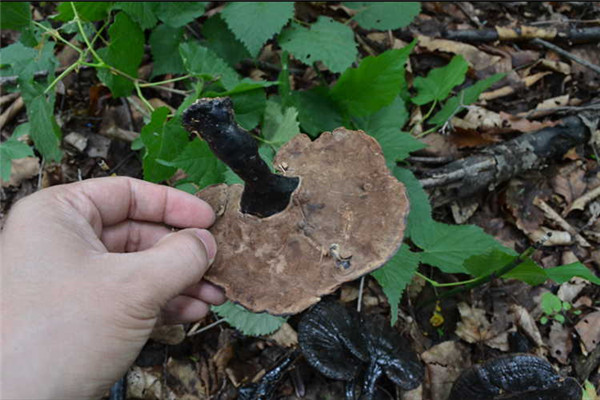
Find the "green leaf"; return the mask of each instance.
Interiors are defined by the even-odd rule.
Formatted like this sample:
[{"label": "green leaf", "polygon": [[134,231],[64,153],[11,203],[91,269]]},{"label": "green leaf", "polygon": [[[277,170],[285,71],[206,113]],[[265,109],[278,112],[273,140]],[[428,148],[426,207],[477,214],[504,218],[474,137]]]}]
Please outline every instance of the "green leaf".
[{"label": "green leaf", "polygon": [[502,79],[507,75],[503,73],[498,73],[478,82],[468,88],[464,89],[455,96],[447,100],[441,110],[436,113],[433,117],[428,120],[429,123],[434,125],[441,126],[447,121],[463,109],[467,105],[471,104],[478,100],[480,94]]},{"label": "green leaf", "polygon": [[405,63],[412,49],[416,44],[415,40],[409,45],[399,50],[389,50],[377,56],[370,56],[363,59],[357,68],[347,69],[341,76],[331,91],[332,97],[349,116],[357,117],[369,115],[392,103],[399,94],[405,81]]},{"label": "green leaf", "polygon": [[414,18],[418,15],[421,9],[420,3],[416,2],[345,2],[344,5],[345,6],[359,11],[353,18],[363,29],[389,30],[393,30],[404,27],[410,24]]},{"label": "green leaf", "polygon": [[29,27],[31,23],[31,14],[29,2],[12,2],[2,1],[0,4],[0,29],[5,29],[20,30],[23,28]]},{"label": "green leaf", "polygon": [[297,122],[298,113],[296,109],[292,107],[283,110],[281,105],[271,100],[269,100],[266,105],[263,124],[262,127],[262,137],[272,145],[276,150],[300,132],[298,120]]},{"label": "green leaf", "polygon": [[250,54],[241,41],[238,40],[222,18],[219,13],[206,20],[202,28],[202,35],[207,38],[206,46],[212,50],[220,57],[226,61],[230,66],[234,66],[242,60],[246,58],[251,58]]},{"label": "green leaf", "polygon": [[517,267],[503,276],[503,278],[508,279],[517,279],[527,283],[532,286],[535,286],[544,283],[548,279],[546,274],[543,268],[541,267],[531,259],[527,259],[527,260]]},{"label": "green leaf", "polygon": [[210,185],[224,182],[224,176],[225,166],[212,152],[206,142],[197,138],[188,143],[184,150],[170,162],[165,162],[161,160],[156,160],[161,164],[172,167],[181,168],[188,176],[188,180],[190,180],[198,186],[198,190]]},{"label": "green leaf", "polygon": [[[74,2],[79,17],[84,21],[98,21],[106,18],[109,10],[112,6],[114,2]],[[57,8],[58,14],[54,18],[59,21],[70,21],[75,17],[71,6],[71,2],[61,2]]]},{"label": "green leaf", "polygon": [[584,391],[583,395],[582,400],[598,400],[598,394],[595,387],[590,381],[586,380],[584,384]]},{"label": "green leaf", "polygon": [[196,42],[186,42],[179,45],[179,51],[181,55],[185,69],[190,73],[208,79],[215,79],[219,78],[221,82],[226,89],[232,89],[238,84],[239,80],[237,73],[225,61],[219,57],[211,50],[202,46]]},{"label": "green leaf", "polygon": [[204,14],[207,3],[205,2],[181,2],[159,2],[153,3],[155,9],[155,13],[159,20],[168,25],[174,28],[182,27],[192,21]]},{"label": "green leaf", "polygon": [[62,157],[62,153],[59,147],[61,135],[60,129],[56,123],[54,117],[54,98],[47,98],[43,93],[26,102],[27,113],[30,125],[30,134],[36,148],[47,161],[60,161]]},{"label": "green leaf", "polygon": [[329,88],[322,86],[318,86],[306,91],[292,91],[291,95],[293,101],[297,106],[299,114],[299,119],[302,131],[307,133],[314,138],[324,131],[330,131],[338,127],[343,126],[343,120],[334,102],[330,97]]},{"label": "green leaf", "polygon": [[431,215],[431,208],[428,196],[418,181],[410,170],[403,168],[397,167],[392,170],[395,177],[406,186],[408,196],[410,205],[410,210],[407,221],[406,235],[411,238],[417,237],[419,239],[423,240],[422,237],[427,235],[431,229],[431,225],[435,223]]},{"label": "green leaf", "polygon": [[392,327],[396,323],[398,316],[398,306],[403,292],[406,286],[410,283],[419,264],[419,254],[411,252],[406,244],[402,244],[400,249],[384,266],[373,272],[371,274],[378,282],[387,298],[391,308],[391,323]]},{"label": "green leaf", "polygon": [[236,120],[244,129],[251,130],[255,128],[259,123],[264,113],[266,105],[266,95],[264,89],[257,89],[252,91],[229,95],[233,103]]},{"label": "green leaf", "polygon": [[503,248],[492,236],[487,234],[479,227],[472,225],[449,225],[438,222],[434,222],[431,224],[427,224],[426,234],[422,235],[413,235],[412,240],[424,251],[421,254],[421,262],[437,267],[444,272],[449,273],[469,273],[464,264],[465,260],[473,255],[485,252],[495,248]]},{"label": "green leaf", "polygon": [[34,156],[32,149],[27,144],[17,140],[16,136],[14,134],[9,139],[2,143],[0,143],[0,179],[6,183],[10,178],[11,168],[11,161],[17,159]]},{"label": "green leaf", "polygon": [[140,135],[146,149],[143,160],[144,179],[153,182],[159,182],[168,178],[175,172],[176,168],[171,166],[164,165],[165,162],[171,161],[181,154],[188,144],[188,135],[181,125],[181,118],[174,118],[168,122],[165,122],[170,110],[166,107],[160,107],[153,112],[150,123],[143,127]]},{"label": "green leaf", "polygon": [[499,269],[513,261],[516,256],[500,250],[498,249],[493,249],[482,254],[477,254],[465,259],[464,266],[468,273],[476,277],[485,276]]},{"label": "green leaf", "polygon": [[546,325],[549,321],[547,317],[545,316],[544,316],[540,318],[540,322],[542,325]]},{"label": "green leaf", "polygon": [[580,262],[576,262],[570,264],[544,269],[545,272],[548,278],[560,284],[567,282],[574,277],[579,277],[588,280],[596,285],[600,285],[600,278],[595,275],[590,269]]},{"label": "green leaf", "polygon": [[222,12],[222,16],[229,28],[234,34],[245,46],[252,57],[256,57],[264,44],[268,40],[280,31],[294,15],[294,3],[290,2],[234,2],[228,4]]},{"label": "green leaf", "polygon": [[113,10],[122,10],[134,21],[138,23],[142,30],[153,28],[157,24],[158,20],[154,11],[156,7],[155,3],[151,2],[123,2],[119,1],[113,6]]},{"label": "green leaf", "polygon": [[468,69],[468,64],[462,56],[458,55],[453,57],[451,61],[444,67],[434,69],[430,71],[426,78],[420,77],[415,78],[414,85],[418,92],[417,96],[412,98],[412,102],[419,105],[423,105],[435,100],[440,101],[446,98],[454,87],[463,83]]},{"label": "green leaf", "polygon": [[[115,20],[108,30],[110,41],[108,47],[99,50],[98,53],[106,63],[134,78],[137,78],[137,71],[142,59],[144,52],[144,45],[145,41],[143,33],[137,24],[131,20],[124,12],[120,12],[115,16]],[[123,76],[117,75],[106,69],[98,69],[98,78],[110,89],[114,97],[122,97],[129,96],[134,87],[132,80]]]},{"label": "green leaf", "polygon": [[167,25],[162,24],[153,29],[149,39],[153,61],[152,77],[165,74],[180,74],[185,72],[181,55],[177,52],[173,52],[174,43],[179,43],[183,37],[183,28],[173,28]]},{"label": "green leaf", "polygon": [[241,306],[229,301],[219,306],[212,306],[211,309],[226,321],[231,326],[239,330],[245,335],[254,336],[268,335],[276,331],[286,322],[286,318],[271,315],[267,313],[254,313]]},{"label": "green leaf", "polygon": [[328,17],[320,16],[317,21],[308,28],[302,26],[298,24],[294,24],[291,28],[287,29],[279,36],[278,41],[282,49],[287,51],[305,64],[310,65],[316,61],[321,61],[333,72],[342,72],[352,65],[358,55],[353,30],[348,26],[340,23]]},{"label": "green leaf", "polygon": [[42,70],[49,71],[48,80],[53,78],[55,68],[57,64],[57,60],[54,54],[54,42],[46,42],[37,49],[24,46],[21,42],[17,42],[0,49],[0,62],[2,66],[2,75],[19,75],[19,82],[33,81],[35,72]]},{"label": "green leaf", "polygon": [[565,317],[561,314],[556,314],[555,316],[554,314],[554,319],[561,324],[564,324],[565,320]]},{"label": "green leaf", "polygon": [[398,96],[392,104],[383,108],[376,113],[366,117],[354,119],[356,126],[375,138],[381,146],[389,168],[393,168],[398,161],[408,157],[410,152],[424,148],[426,145],[419,141],[409,134],[401,131],[409,116],[403,100]]}]

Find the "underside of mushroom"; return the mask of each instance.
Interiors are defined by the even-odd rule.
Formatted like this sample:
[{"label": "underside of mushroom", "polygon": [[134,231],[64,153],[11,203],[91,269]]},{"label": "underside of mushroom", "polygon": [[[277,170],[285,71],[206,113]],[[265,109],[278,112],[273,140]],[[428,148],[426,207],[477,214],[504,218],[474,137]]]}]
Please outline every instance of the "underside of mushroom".
[{"label": "underside of mushroom", "polygon": [[[225,162],[245,181],[245,185],[216,185],[203,190],[197,195],[212,205],[217,214],[217,220],[211,230],[220,247],[214,264],[204,277],[225,289],[227,297],[256,312],[265,311],[274,314],[295,314],[318,302],[321,296],[331,293],[344,282],[353,280],[378,268],[393,256],[401,245],[408,208],[408,201],[404,186],[391,175],[386,165],[381,148],[375,139],[363,132],[341,128],[321,134],[314,142],[307,135],[299,134],[280,149],[274,160],[276,174],[272,174],[258,155],[257,147],[250,135],[234,123],[231,102],[227,98],[200,99],[184,113],[184,124],[188,130],[203,137],[218,157]],[[248,198],[254,199],[255,205],[248,207]]]}]

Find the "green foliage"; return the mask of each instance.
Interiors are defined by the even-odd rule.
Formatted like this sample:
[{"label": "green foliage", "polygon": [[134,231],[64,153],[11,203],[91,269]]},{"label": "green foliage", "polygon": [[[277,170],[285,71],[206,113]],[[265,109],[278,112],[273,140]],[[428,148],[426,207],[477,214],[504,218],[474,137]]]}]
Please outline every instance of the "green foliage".
[{"label": "green foliage", "polygon": [[[550,292],[545,292],[541,298],[541,303],[540,303],[543,313],[540,319],[540,323],[544,325],[548,323],[550,320],[554,320],[562,324],[565,322],[565,314],[572,310],[572,304],[568,302],[562,300],[557,296]],[[578,310],[571,311],[575,314],[579,314],[581,312]]]},{"label": "green foliage", "polygon": [[183,152],[188,143],[188,135],[181,125],[181,120],[176,118],[166,121],[169,111],[167,107],[162,107],[155,110],[152,114],[151,121],[141,130],[141,138],[145,148],[145,153],[143,159],[144,179],[153,182],[159,182],[168,178],[175,172],[176,168],[165,164],[174,160]]},{"label": "green foliage", "polygon": [[454,57],[446,66],[434,69],[430,71],[426,78],[420,77],[415,78],[414,85],[418,92],[417,96],[412,98],[412,102],[419,105],[427,104],[432,101],[440,101],[446,99],[454,87],[463,83],[468,69],[468,64],[461,55]]},{"label": "green foliage", "polygon": [[246,335],[255,336],[267,335],[276,331],[286,322],[286,318],[275,316],[265,313],[252,313],[241,306],[228,301],[222,305],[218,306],[212,306],[212,310],[220,316],[225,319],[227,323],[239,330]]},{"label": "green foliage", "polygon": [[219,80],[227,90],[236,86],[239,80],[237,74],[224,60],[219,57],[211,50],[202,46],[196,42],[187,42],[180,44],[179,49],[185,69],[190,73],[198,77],[210,80],[213,79]]},{"label": "green foliage", "polygon": [[162,23],[152,31],[149,41],[152,55],[154,61],[153,66],[152,75],[155,76],[166,74],[179,74],[185,72],[181,55],[177,51],[173,51],[174,43],[179,43],[183,37],[183,28],[174,28]]},{"label": "green foliage", "polygon": [[165,24],[171,27],[176,28],[182,27],[193,21],[198,17],[204,14],[207,3],[205,2],[158,2],[153,3],[156,17]]},{"label": "green foliage", "polygon": [[1,143],[0,144],[0,179],[6,183],[10,178],[11,168],[11,161],[14,160],[26,157],[35,156],[32,150],[26,143],[19,141],[15,135],[13,135],[7,140]]},{"label": "green foliage", "polygon": [[410,53],[416,44],[415,40],[410,45],[398,50],[389,50],[377,56],[370,56],[363,59],[358,67],[346,70],[341,76],[331,91],[332,98],[339,104],[340,108],[349,115],[357,117],[369,115],[392,103],[400,93],[405,80],[405,64]]},{"label": "green foliage", "polygon": [[342,72],[347,68],[356,60],[358,53],[354,39],[354,34],[351,28],[328,17],[319,17],[316,23],[307,28],[295,23],[291,28],[284,31],[279,37],[279,42],[282,48],[287,51],[306,64],[310,65],[317,61],[321,61],[333,72]]},{"label": "green foliage", "polygon": [[354,16],[354,20],[363,28],[367,29],[386,30],[393,30],[407,26],[419,13],[421,9],[420,3],[416,2],[345,2],[344,6],[357,10],[357,14]]},{"label": "green foliage", "polygon": [[291,2],[236,2],[229,3],[222,13],[222,15],[229,28],[234,34],[245,46],[252,57],[256,57],[260,51],[265,42],[281,31],[281,30],[293,16],[294,12],[294,4]]},{"label": "green foliage", "polygon": [[[110,39],[110,43],[108,47],[99,50],[98,53],[103,60],[113,67],[134,78],[137,78],[137,70],[141,62],[144,52],[144,36],[142,31],[136,23],[131,20],[124,12],[118,12],[113,23],[110,27],[108,31]],[[111,69],[100,69],[98,72],[98,77],[111,91],[114,97],[121,97],[130,95],[134,87],[133,81],[129,78],[116,73]]]},{"label": "green foliage", "polygon": [[233,33],[227,26],[220,14],[217,14],[206,20],[202,28],[202,34],[206,37],[207,41],[206,46],[212,50],[220,57],[226,61],[232,67],[245,58],[250,58],[250,54],[241,41],[238,40]]},{"label": "green foliage", "polygon": [[264,120],[262,128],[262,135],[268,144],[277,149],[287,142],[300,132],[298,121],[297,122],[298,113],[296,109],[292,107],[283,110],[280,104],[270,100],[267,103],[264,116]]},{"label": "green foliage", "polygon": [[113,7],[114,10],[122,10],[133,20],[137,23],[142,30],[153,28],[157,24],[158,20],[154,12],[157,3],[149,2],[117,2]]},{"label": "green foliage", "polygon": [[109,9],[113,6],[113,2],[61,2],[57,8],[58,13],[55,17],[56,20],[65,22],[66,21],[70,21],[74,19],[74,13],[72,8],[72,4],[74,5],[80,18],[84,21],[96,21],[101,20],[107,17]]},{"label": "green foliage", "polygon": [[403,244],[397,254],[381,268],[373,272],[372,275],[378,282],[387,298],[391,309],[391,326],[396,323],[398,316],[398,306],[403,292],[405,288],[411,281],[413,276],[416,271],[419,264],[420,257],[419,253],[411,252],[407,245]]},{"label": "green foliage", "polygon": [[5,1],[0,3],[0,29],[9,29],[18,30],[29,26],[31,22],[31,16],[29,2],[7,2]]},{"label": "green foliage", "polygon": [[327,87],[318,86],[306,91],[296,91],[292,92],[291,97],[298,110],[300,124],[303,131],[314,137],[318,136],[321,132],[328,131],[343,125],[343,119],[334,102]]}]

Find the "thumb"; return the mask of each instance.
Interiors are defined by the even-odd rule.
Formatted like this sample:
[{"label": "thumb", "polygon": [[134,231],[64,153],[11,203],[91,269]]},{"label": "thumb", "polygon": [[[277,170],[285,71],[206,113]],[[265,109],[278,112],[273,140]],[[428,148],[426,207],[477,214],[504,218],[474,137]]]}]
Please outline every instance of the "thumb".
[{"label": "thumb", "polygon": [[162,306],[168,301],[192,285],[200,281],[202,277],[214,259],[217,247],[214,237],[209,231],[202,229],[186,229],[166,235],[152,247],[140,252],[127,254],[130,263],[139,275],[139,280],[143,281],[144,290],[147,290],[149,295]]}]

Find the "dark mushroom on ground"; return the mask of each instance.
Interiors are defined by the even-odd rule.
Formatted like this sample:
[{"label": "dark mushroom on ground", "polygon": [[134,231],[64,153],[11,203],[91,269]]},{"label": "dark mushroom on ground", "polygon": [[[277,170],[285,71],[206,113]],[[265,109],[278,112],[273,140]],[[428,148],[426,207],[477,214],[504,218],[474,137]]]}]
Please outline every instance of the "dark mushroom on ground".
[{"label": "dark mushroom on ground", "polygon": [[235,124],[231,101],[227,98],[210,98],[199,100],[185,111],[183,118],[186,129],[204,138],[217,156],[231,167],[245,181],[245,185],[216,185],[203,190],[197,195],[211,204],[217,213],[217,220],[211,230],[219,244],[219,250],[213,265],[204,278],[224,288],[228,298],[255,312],[267,311],[273,314],[295,314],[318,302],[320,297],[335,291],[341,283],[356,279],[380,267],[394,255],[401,245],[408,208],[408,201],[403,184],[391,175],[386,165],[381,148],[375,139],[361,131],[352,131],[341,128],[321,134],[314,142],[307,135],[299,134],[280,149],[273,163],[279,173],[273,174],[259,157],[256,144],[248,133]]},{"label": "dark mushroom on ground", "polygon": [[355,394],[354,383],[362,375],[361,399],[368,400],[375,398],[377,380],[384,374],[394,383],[404,390],[414,389],[422,382],[424,370],[416,355],[383,318],[369,316],[363,319],[360,315],[333,301],[326,301],[320,303],[304,315],[298,326],[299,345],[309,364],[329,378],[346,381],[347,385],[346,393],[347,399],[354,399]]},{"label": "dark mushroom on ground", "polygon": [[476,365],[464,371],[454,383],[449,400],[463,400],[468,399],[491,400],[580,400],[582,396],[582,389],[574,378],[563,378],[555,371],[550,363],[542,358],[527,354],[514,354],[493,359],[482,364]]},{"label": "dark mushroom on ground", "polygon": [[238,393],[238,400],[267,400],[271,399],[279,384],[286,372],[291,368],[295,361],[299,358],[300,354],[299,350],[295,350],[278,360],[274,366],[269,371],[268,370],[258,382],[249,384],[241,387]]}]

